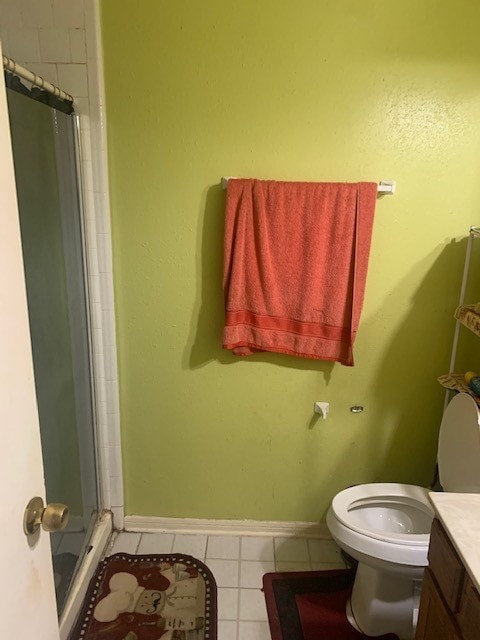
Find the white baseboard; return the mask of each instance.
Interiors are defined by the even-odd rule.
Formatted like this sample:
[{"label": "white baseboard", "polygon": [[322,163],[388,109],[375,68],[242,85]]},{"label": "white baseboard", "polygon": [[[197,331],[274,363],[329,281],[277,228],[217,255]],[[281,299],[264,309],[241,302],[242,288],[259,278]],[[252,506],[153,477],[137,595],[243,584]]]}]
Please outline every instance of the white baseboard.
[{"label": "white baseboard", "polygon": [[66,640],[71,632],[84,600],[87,589],[91,579],[102,557],[112,532],[112,514],[106,511],[101,514],[94,527],[92,535],[89,542],[90,550],[86,555],[75,577],[65,606],[60,619],[60,640]]},{"label": "white baseboard", "polygon": [[172,518],[141,516],[125,516],[125,530],[131,532],[163,532],[193,534],[222,535],[264,536],[319,538],[330,539],[331,536],[325,523],[311,522],[256,521],[252,520],[216,520],[181,518]]}]

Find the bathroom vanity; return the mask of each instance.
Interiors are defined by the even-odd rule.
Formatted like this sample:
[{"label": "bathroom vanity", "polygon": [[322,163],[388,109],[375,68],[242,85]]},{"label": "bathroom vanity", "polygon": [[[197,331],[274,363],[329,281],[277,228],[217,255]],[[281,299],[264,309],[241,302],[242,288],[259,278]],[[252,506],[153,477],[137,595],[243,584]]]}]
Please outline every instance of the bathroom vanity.
[{"label": "bathroom vanity", "polygon": [[478,640],[480,636],[480,494],[430,493],[430,499],[437,514],[432,526],[428,557],[429,565],[425,572],[421,595],[416,640]]}]

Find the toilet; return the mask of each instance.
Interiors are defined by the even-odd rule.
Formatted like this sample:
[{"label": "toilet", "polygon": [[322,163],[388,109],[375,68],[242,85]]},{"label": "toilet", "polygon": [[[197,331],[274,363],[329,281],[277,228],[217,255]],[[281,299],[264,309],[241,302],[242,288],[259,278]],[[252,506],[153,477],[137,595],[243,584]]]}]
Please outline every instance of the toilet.
[{"label": "toilet", "polygon": [[[431,524],[434,513],[428,498],[429,490],[414,485],[395,483],[371,483],[348,488],[335,495],[327,515],[327,525],[333,538],[340,547],[358,562],[355,580],[347,608],[347,617],[352,625],[366,635],[375,636],[395,632],[402,640],[414,637],[422,577],[427,560]],[[441,423],[438,444],[438,462],[440,482],[444,491],[466,493],[480,493],[480,412],[475,400],[467,393],[458,393],[448,404]]]}]

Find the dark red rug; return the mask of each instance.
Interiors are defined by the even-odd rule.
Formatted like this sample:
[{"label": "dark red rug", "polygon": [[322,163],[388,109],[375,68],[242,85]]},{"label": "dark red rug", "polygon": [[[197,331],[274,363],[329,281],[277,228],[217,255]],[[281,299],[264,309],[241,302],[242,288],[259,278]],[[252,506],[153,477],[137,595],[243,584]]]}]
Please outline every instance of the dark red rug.
[{"label": "dark red rug", "polygon": [[[350,595],[356,571],[348,569],[341,570],[264,574],[263,583],[272,640],[364,640],[370,637],[359,632],[350,625],[346,617],[345,608]],[[395,634],[376,636],[376,640],[399,640]]]},{"label": "dark red rug", "polygon": [[211,572],[203,563],[190,556],[180,554],[135,556],[119,553],[104,559],[90,583],[81,613],[69,640],[160,640],[164,635],[166,640],[217,640],[217,597],[215,581]]}]

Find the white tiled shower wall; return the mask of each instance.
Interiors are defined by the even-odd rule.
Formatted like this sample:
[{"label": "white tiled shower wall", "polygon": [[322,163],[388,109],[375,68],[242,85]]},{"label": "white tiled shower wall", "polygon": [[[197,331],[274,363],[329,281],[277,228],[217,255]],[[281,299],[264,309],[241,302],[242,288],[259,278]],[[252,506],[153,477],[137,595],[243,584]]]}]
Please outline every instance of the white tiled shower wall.
[{"label": "white tiled shower wall", "polygon": [[115,529],[123,529],[123,489],[120,440],[117,366],[113,298],[112,260],[108,187],[102,53],[98,0],[0,0],[0,35],[4,54],[23,66],[71,94],[75,100],[75,111],[80,117],[81,162],[84,186],[83,191],[87,244],[88,280],[92,313],[92,334],[95,370],[95,389],[97,401],[97,450],[104,507],[113,511]]}]

